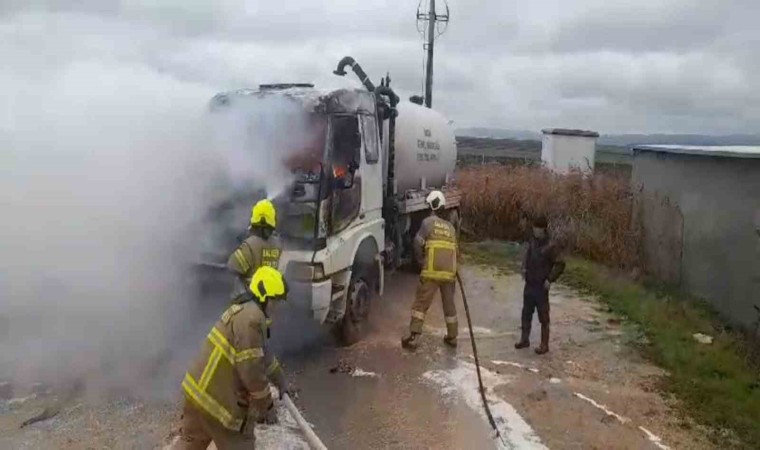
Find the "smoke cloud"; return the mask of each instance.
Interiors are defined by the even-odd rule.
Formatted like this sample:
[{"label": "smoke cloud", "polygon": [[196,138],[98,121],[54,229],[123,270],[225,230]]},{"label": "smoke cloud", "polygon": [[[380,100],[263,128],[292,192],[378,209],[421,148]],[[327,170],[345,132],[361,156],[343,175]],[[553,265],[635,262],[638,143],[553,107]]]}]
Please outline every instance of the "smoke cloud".
[{"label": "smoke cloud", "polygon": [[[176,395],[179,377],[228,299],[219,298],[211,316],[198,297],[193,267],[205,251],[208,210],[237,192],[262,189],[274,196],[288,185],[288,172],[282,165],[282,156],[309,137],[292,133],[298,120],[291,104],[248,105],[212,116],[207,107],[213,94],[232,86],[204,69],[180,71],[167,70],[164,57],[178,39],[163,28],[91,14],[38,10],[0,15],[0,50],[5,62],[0,70],[0,188],[3,218],[0,222],[0,379],[65,385],[79,380],[95,391],[118,389],[150,395]],[[229,224],[242,230],[245,221]]]}]

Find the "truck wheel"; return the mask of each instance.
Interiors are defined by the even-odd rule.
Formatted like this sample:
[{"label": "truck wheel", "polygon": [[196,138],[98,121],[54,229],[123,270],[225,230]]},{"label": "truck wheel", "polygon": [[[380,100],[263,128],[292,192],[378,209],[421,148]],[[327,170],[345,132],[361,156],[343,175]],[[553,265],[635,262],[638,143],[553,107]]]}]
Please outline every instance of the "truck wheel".
[{"label": "truck wheel", "polygon": [[347,296],[346,311],[341,323],[339,336],[342,344],[347,345],[351,345],[361,340],[365,335],[367,326],[367,322],[372,294],[369,284],[365,280],[360,274],[352,275],[351,284]]}]

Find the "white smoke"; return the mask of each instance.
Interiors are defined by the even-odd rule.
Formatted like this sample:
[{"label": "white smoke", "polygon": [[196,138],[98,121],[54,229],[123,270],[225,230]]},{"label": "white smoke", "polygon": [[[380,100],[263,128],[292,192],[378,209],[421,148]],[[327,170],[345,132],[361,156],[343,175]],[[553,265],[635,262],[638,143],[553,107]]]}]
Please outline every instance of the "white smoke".
[{"label": "white smoke", "polygon": [[[191,267],[197,262],[204,229],[200,225],[210,206],[242,185],[282,190],[287,180],[279,158],[272,156],[272,139],[262,141],[238,127],[247,114],[226,113],[227,122],[209,120],[208,102],[215,92],[231,87],[208,73],[208,66],[179,72],[168,70],[166,56],[179,41],[164,28],[154,28],[141,22],[38,9],[27,13],[6,12],[0,19],[0,172],[0,378],[61,384],[82,379],[89,387],[120,388],[144,392],[156,383],[177,389],[176,380],[216,316],[198,316]],[[286,129],[273,108],[269,139]]]}]

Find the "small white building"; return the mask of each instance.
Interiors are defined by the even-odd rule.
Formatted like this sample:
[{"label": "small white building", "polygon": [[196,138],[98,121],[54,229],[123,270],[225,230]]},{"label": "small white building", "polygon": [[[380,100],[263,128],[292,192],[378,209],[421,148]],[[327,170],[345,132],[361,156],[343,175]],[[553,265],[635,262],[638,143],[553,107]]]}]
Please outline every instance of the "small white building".
[{"label": "small white building", "polygon": [[593,172],[595,160],[596,143],[599,136],[597,132],[592,131],[569,129],[543,129],[543,133],[541,158],[546,167],[560,173],[568,173],[573,167],[586,172]]}]

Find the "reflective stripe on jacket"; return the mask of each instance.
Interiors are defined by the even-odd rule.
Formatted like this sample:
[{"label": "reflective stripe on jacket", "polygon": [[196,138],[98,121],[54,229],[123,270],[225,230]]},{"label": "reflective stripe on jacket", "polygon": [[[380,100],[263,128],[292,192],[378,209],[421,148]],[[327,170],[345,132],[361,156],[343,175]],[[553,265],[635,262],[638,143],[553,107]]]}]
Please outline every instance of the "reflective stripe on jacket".
[{"label": "reflective stripe on jacket", "polygon": [[279,262],[281,254],[281,245],[280,240],[273,236],[266,240],[258,236],[251,235],[233,252],[228,259],[227,266],[229,269],[248,280],[252,278],[254,272],[261,266],[269,266],[279,270]]},{"label": "reflective stripe on jacket", "polygon": [[266,350],[264,337],[267,323],[264,313],[252,301],[244,304],[235,304],[228,308],[208,334],[199,357],[187,372],[182,383],[184,394],[197,406],[230,430],[240,431],[251,407],[261,418],[272,404],[268,380],[279,367],[277,360]]},{"label": "reflective stripe on jacket", "polygon": [[237,302],[244,296],[249,293],[249,285],[255,271],[260,267],[265,265],[278,269],[281,252],[281,243],[276,237],[272,236],[267,241],[256,235],[251,235],[228,257],[227,268],[237,275],[234,283],[231,298],[233,302]]},{"label": "reflective stripe on jacket", "polygon": [[435,215],[431,215],[423,221],[415,239],[415,252],[422,261],[422,268],[421,277],[428,280],[443,281],[452,281],[456,278],[457,266],[457,250],[456,231],[451,223]]}]

